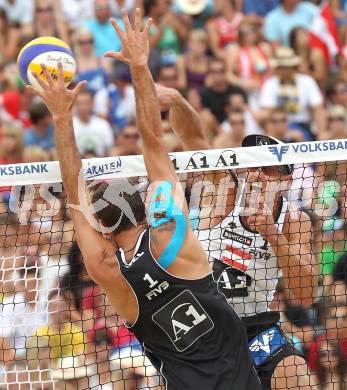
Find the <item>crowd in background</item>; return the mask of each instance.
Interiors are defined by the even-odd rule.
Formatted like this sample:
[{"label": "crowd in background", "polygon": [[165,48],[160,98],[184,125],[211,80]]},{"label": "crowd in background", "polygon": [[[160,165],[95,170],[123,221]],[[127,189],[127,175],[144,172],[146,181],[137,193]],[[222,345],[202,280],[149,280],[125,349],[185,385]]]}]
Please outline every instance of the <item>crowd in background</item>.
[{"label": "crowd in background", "polygon": [[[313,42],[310,29],[325,3],[317,1],[281,0],[142,0],[138,5],[142,7],[144,18],[152,17],[150,69],[164,96],[168,87],[179,90],[200,116],[204,133],[213,148],[240,147],[243,137],[253,133],[270,135],[285,142],[295,142],[347,138],[347,0],[331,0],[328,5],[342,47],[333,58]],[[54,215],[42,217],[42,194],[37,193],[37,201],[21,214],[9,213],[10,188],[1,188],[0,221],[0,389],[51,388],[53,381],[57,389],[91,388],[100,389],[161,389],[160,378],[143,354],[136,340],[113,311],[102,291],[88,276],[73,236],[73,228],[61,189],[47,189],[54,198]],[[7,164],[56,160],[53,118],[43,103],[27,91],[16,66],[16,59],[21,48],[34,37],[55,36],[67,42],[74,51],[77,65],[76,81],[88,80],[88,87],[78,96],[74,110],[74,124],[77,146],[83,158],[142,154],[141,139],[135,123],[135,100],[129,68],[102,56],[107,50],[120,50],[120,41],[109,21],[114,16],[119,22],[122,7],[131,13],[135,6],[135,0],[0,0],[0,164]],[[323,390],[342,389],[331,383],[347,384],[347,164],[342,161],[306,166],[296,175],[303,176],[316,188],[315,205],[300,193],[300,200],[312,219],[314,231],[313,247],[321,273],[320,299],[308,310],[290,304],[285,287],[280,282],[270,309],[282,311],[282,326],[306,356],[313,374],[317,375]],[[169,152],[182,151],[182,146],[171,129],[167,112],[162,112],[162,120],[165,138]],[[334,202],[338,205],[335,214],[322,219],[312,211],[317,204],[328,205]]]}]

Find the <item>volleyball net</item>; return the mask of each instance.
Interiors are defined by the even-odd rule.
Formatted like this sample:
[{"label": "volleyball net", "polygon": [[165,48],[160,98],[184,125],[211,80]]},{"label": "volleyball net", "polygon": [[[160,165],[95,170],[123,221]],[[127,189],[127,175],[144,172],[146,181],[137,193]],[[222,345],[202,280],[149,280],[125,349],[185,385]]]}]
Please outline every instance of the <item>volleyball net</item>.
[{"label": "volleyball net", "polygon": [[[206,235],[204,246],[220,252],[224,268],[218,276],[222,291],[231,299],[237,299],[240,314],[255,315],[255,307],[250,289],[263,277],[264,292],[257,290],[258,300],[270,310],[280,311],[282,328],[305,355],[315,376],[335,369],[320,352],[338,350],[339,367],[346,363],[340,341],[347,338],[346,314],[342,315],[347,306],[339,304],[335,286],[347,279],[344,256],[347,250],[346,229],[347,140],[328,141],[278,145],[268,145],[246,148],[173,153],[170,158],[185,191],[190,211],[191,224],[198,234],[200,230],[212,228],[212,215],[225,219],[226,208],[233,219],[219,230],[221,236]],[[140,344],[111,306],[101,288],[89,278],[78,247],[61,178],[58,161],[0,166],[0,241],[0,389],[165,389],[161,377],[145,356]],[[268,202],[266,209],[278,212],[276,223],[283,223],[287,213],[306,213],[312,224],[311,250],[317,265],[319,276],[318,296],[309,308],[303,308],[298,303],[292,304],[286,284],[281,281],[281,272],[272,264],[267,240],[263,249],[256,248],[248,234],[242,234],[242,226],[236,223],[243,211],[247,215],[258,212],[261,202]],[[83,160],[84,176],[90,190],[101,181],[108,181],[110,190],[104,192],[104,206],[124,200],[122,194],[135,188],[142,192],[144,200],[147,187],[146,170],[142,156],[131,156]],[[90,224],[98,224],[89,206],[85,203]],[[281,209],[277,207],[278,195],[287,206],[280,221]],[[257,261],[265,261],[264,269],[257,273],[253,270]],[[228,204],[228,192],[235,189],[234,205]],[[324,340],[327,332],[331,337],[328,343],[318,343],[319,339]],[[254,199],[250,212],[246,199]],[[87,201],[80,193],[80,204]],[[292,171],[290,179],[287,171],[284,167]],[[238,274],[234,281],[236,267]]]}]

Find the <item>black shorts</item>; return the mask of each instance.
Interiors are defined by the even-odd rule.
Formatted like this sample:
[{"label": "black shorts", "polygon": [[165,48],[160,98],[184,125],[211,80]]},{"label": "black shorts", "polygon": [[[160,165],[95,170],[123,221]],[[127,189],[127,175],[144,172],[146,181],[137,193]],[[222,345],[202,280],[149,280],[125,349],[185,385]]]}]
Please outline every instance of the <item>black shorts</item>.
[{"label": "black shorts", "polygon": [[258,373],[262,386],[263,390],[271,390],[271,378],[278,364],[286,357],[295,355],[303,357],[303,354],[297,350],[292,342],[282,331],[278,325],[279,317],[279,313],[273,312],[266,312],[250,317],[243,318],[247,333],[249,347],[255,367]]}]

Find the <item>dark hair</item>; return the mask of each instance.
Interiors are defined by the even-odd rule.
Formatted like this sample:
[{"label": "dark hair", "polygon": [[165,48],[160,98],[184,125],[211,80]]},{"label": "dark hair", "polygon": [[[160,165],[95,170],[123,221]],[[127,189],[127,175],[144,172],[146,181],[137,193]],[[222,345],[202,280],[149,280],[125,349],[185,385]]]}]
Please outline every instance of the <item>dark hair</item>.
[{"label": "dark hair", "polygon": [[144,11],[144,15],[147,16],[148,16],[152,8],[157,5],[157,0],[144,0],[143,3]]},{"label": "dark hair", "polygon": [[81,309],[81,298],[79,293],[78,292],[78,287],[79,286],[74,283],[73,279],[69,273],[66,273],[63,277],[59,279],[59,284],[58,288],[51,290],[48,296],[48,302],[50,299],[51,301],[54,296],[59,294],[61,295],[65,295],[65,296],[70,293],[72,296],[73,303],[76,308],[80,311]]},{"label": "dark hair", "polygon": [[[123,211],[123,210],[116,205],[109,202],[107,206],[96,213],[97,217],[105,227],[110,228],[118,223],[118,226],[114,229],[113,233],[118,234],[123,231],[131,229],[134,225]],[[146,216],[144,203],[138,190],[131,194],[125,192],[121,190],[118,195],[127,202],[134,216],[136,222],[141,222],[145,220]],[[102,182],[95,187],[91,197],[92,197],[92,204],[103,198],[103,196],[110,184],[106,182]]]},{"label": "dark hair", "polygon": [[345,255],[340,256],[336,264],[335,265],[333,273],[333,281],[336,282],[340,281],[344,283],[347,287],[347,254],[343,254]]},{"label": "dark hair", "polygon": [[33,124],[36,124],[41,120],[45,118],[50,115],[51,115],[50,112],[46,106],[43,102],[40,102],[32,104],[29,110],[29,115],[31,120]]},{"label": "dark hair", "polygon": [[299,31],[303,29],[303,27],[296,27],[290,32],[289,39],[289,46],[293,49],[296,54],[297,52],[297,36]]},{"label": "dark hair", "polygon": [[[340,388],[341,390],[345,387],[343,387],[344,381],[344,375],[347,368],[347,365],[340,347],[338,343],[327,339],[327,343],[330,344],[334,345],[336,351],[338,355],[338,359],[339,363],[337,368],[339,376],[340,382]],[[320,385],[326,384],[328,379],[326,370],[321,363],[320,358],[320,352],[318,349],[317,354],[317,375],[319,382]]]}]

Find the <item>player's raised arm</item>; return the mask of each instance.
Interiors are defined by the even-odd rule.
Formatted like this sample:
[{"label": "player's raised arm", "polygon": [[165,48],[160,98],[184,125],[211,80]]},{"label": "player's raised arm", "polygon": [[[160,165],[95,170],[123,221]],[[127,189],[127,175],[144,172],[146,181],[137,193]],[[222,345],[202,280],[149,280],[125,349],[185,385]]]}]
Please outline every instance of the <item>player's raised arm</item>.
[{"label": "player's raised arm", "polygon": [[[72,91],[66,88],[64,82],[64,76],[62,64],[59,62],[57,82],[53,80],[45,65],[41,65],[46,79],[46,81],[42,80],[36,73],[32,73],[43,90],[39,91],[28,85],[28,89],[42,98],[53,116],[55,127],[55,138],[58,158],[59,160],[63,184],[66,192],[69,204],[78,206],[80,203],[79,194],[85,193],[88,199],[88,194],[83,177],[81,159],[77,147],[75,139],[71,110],[78,94],[86,84],[86,82],[80,82]],[[88,271],[93,278],[97,278],[94,271],[100,270],[99,263],[103,262],[105,258],[105,252],[113,250],[113,246],[96,230],[91,226],[85,216],[84,210],[78,210],[72,207],[70,209],[76,233],[78,244],[81,250]],[[103,282],[98,280],[99,283]]]},{"label": "player's raised arm", "polygon": [[127,13],[123,10],[123,19],[126,31],[122,31],[116,21],[112,20],[113,25],[122,43],[122,48],[120,52],[108,52],[105,55],[129,64],[136,98],[136,108],[137,124],[143,140],[144,148],[144,158],[149,178],[151,182],[167,180],[171,182],[177,182],[177,178],[168,155],[162,132],[159,104],[153,80],[148,65],[149,49],[149,30],[153,20],[148,19],[143,30],[141,30],[141,21],[140,10],[136,8],[134,28],[130,22]]}]

